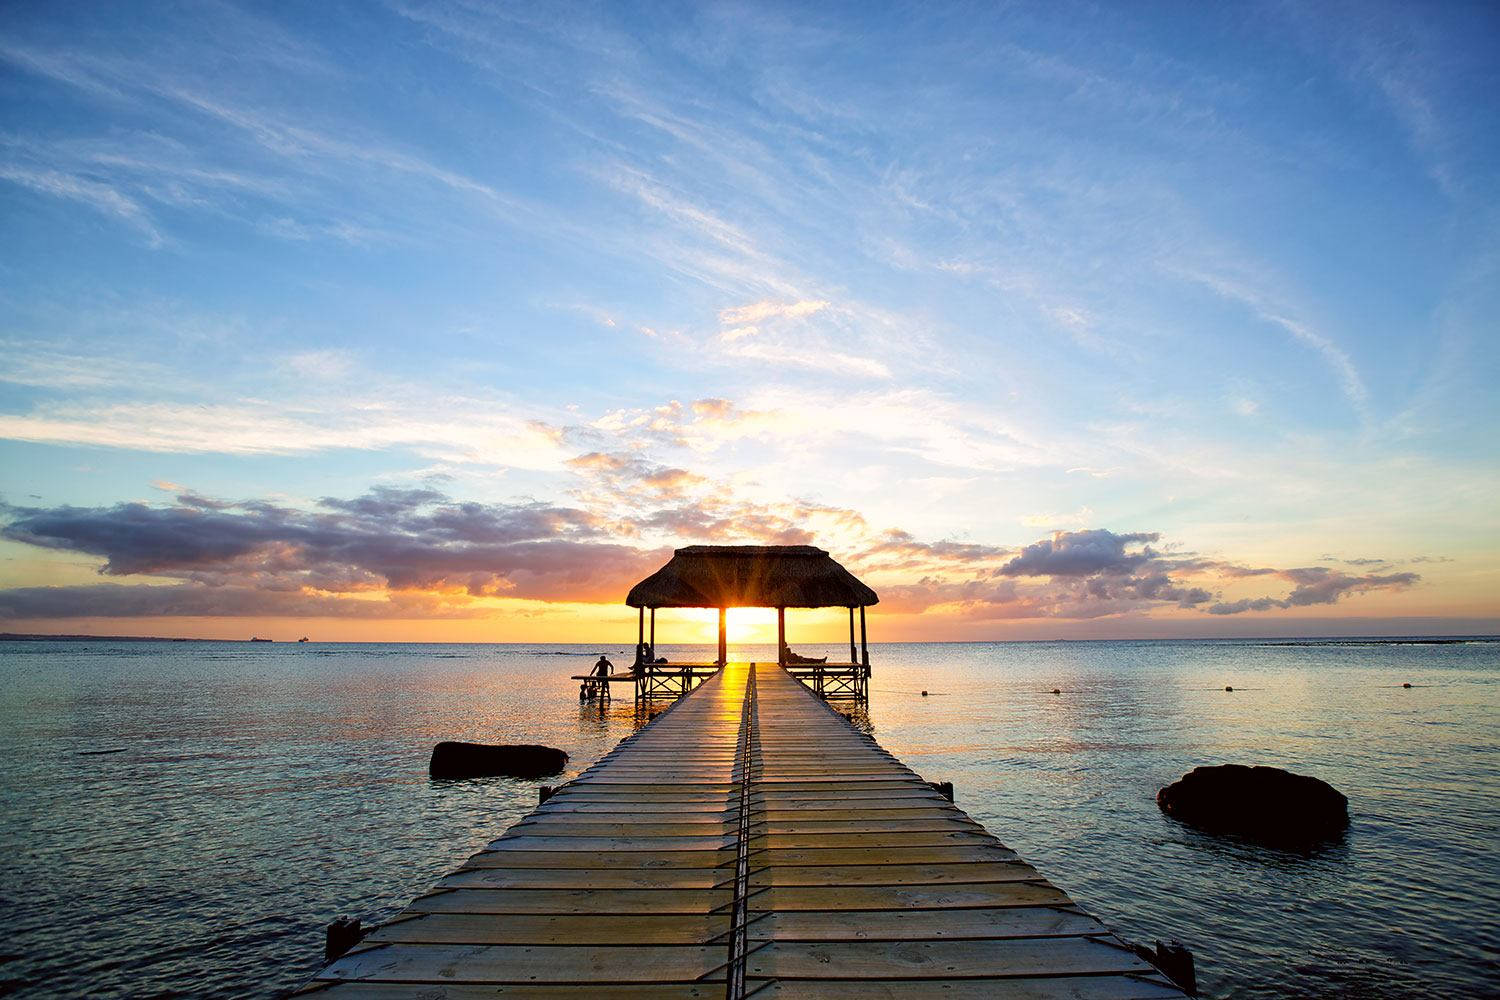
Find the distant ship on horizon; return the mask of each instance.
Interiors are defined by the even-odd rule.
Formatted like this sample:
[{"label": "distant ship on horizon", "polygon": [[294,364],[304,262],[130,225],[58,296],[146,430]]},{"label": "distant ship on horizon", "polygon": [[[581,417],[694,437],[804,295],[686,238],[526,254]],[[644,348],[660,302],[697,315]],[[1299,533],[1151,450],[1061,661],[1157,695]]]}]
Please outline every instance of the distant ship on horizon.
[{"label": "distant ship on horizon", "polygon": [[253,635],[249,641],[253,643],[269,643],[274,641],[273,639],[257,637]]}]

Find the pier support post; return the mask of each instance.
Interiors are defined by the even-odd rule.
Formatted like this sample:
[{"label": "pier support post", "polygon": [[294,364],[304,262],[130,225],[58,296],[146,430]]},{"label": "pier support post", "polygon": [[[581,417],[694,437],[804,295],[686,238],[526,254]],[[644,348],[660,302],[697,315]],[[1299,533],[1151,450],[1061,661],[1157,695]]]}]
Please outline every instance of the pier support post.
[{"label": "pier support post", "polygon": [[359,918],[342,916],[326,926],[325,960],[331,962],[345,954],[361,940],[364,935]]},{"label": "pier support post", "polygon": [[1198,996],[1194,958],[1190,950],[1176,940],[1157,940],[1155,950],[1137,946],[1136,950],[1159,969],[1165,976],[1190,996]]},{"label": "pier support post", "polygon": [[850,663],[859,663],[855,643],[855,619],[854,621],[855,610],[853,606],[848,608],[849,614],[849,636],[850,658]]}]

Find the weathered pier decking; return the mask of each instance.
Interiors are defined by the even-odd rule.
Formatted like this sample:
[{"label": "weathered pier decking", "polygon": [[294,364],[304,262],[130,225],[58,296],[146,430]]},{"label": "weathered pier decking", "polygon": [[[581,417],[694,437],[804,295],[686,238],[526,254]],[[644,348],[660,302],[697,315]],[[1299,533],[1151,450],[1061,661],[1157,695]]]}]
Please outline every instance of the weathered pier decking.
[{"label": "weathered pier decking", "polygon": [[958,998],[1164,998],[1183,994],[1068,898],[904,765],[822,703],[779,665],[729,664],[570,783],[402,913],[322,971],[305,992],[339,998],[599,997]]}]

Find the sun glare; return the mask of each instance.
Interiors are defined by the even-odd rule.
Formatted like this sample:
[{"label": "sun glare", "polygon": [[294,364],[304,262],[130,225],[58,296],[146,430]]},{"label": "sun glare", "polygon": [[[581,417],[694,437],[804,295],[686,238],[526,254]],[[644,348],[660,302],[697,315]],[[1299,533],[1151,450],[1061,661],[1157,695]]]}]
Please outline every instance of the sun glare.
[{"label": "sun glare", "polygon": [[[713,645],[717,643],[717,609],[662,609],[657,612],[656,637],[660,645],[685,644]],[[847,627],[844,609],[789,609],[787,617],[788,642],[794,645],[798,642],[836,642],[844,639]],[[776,611],[770,608],[730,608],[727,614],[727,637],[729,645],[775,645],[777,638]]]}]

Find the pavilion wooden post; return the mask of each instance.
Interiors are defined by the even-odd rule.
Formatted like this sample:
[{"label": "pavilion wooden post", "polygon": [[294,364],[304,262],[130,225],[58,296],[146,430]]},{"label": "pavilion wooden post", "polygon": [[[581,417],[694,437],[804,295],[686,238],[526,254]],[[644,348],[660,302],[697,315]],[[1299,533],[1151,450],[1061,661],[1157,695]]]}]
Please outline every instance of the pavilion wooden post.
[{"label": "pavilion wooden post", "polygon": [[727,663],[727,608],[720,606],[719,611],[718,652],[718,663],[721,668]]},{"label": "pavilion wooden post", "polygon": [[656,657],[655,631],[656,615],[656,607],[650,608],[650,625],[649,640],[653,657]]},{"label": "pavilion wooden post", "polygon": [[860,661],[863,666],[865,675],[868,676],[869,672],[869,656],[867,646],[866,619],[865,607],[860,606],[860,641],[861,657]]},{"label": "pavilion wooden post", "polygon": [[855,624],[854,620],[855,610],[853,606],[848,608],[849,614],[849,633],[850,663],[858,663],[855,642]]},{"label": "pavilion wooden post", "polygon": [[778,607],[778,665],[786,666],[787,661],[786,620],[785,621],[786,607]]},{"label": "pavilion wooden post", "polygon": [[638,667],[643,661],[643,654],[642,644],[644,641],[644,621],[645,609],[642,607],[638,609],[638,639],[635,651],[634,662]]}]

